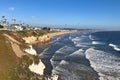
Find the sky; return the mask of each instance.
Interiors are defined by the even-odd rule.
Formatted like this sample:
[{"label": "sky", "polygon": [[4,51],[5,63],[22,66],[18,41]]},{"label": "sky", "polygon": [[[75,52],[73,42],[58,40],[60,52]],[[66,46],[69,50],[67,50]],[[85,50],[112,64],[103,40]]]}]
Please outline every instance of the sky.
[{"label": "sky", "polygon": [[85,28],[106,29],[120,29],[120,0],[0,0],[0,16],[6,16],[7,20],[11,22],[11,19],[16,18],[17,22],[16,20],[17,23],[22,23],[24,22],[28,24],[34,25],[51,26],[64,27],[81,28]]}]

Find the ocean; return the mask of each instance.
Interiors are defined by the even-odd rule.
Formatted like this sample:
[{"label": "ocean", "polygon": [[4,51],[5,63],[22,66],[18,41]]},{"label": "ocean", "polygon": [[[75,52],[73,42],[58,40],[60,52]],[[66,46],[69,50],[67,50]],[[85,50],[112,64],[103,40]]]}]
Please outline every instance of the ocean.
[{"label": "ocean", "polygon": [[101,31],[99,32],[80,32],[68,34],[63,35],[54,37],[49,43],[43,44],[39,44],[33,45],[46,67],[44,74],[47,75],[55,74],[59,75],[59,80],[120,80],[120,31]]}]

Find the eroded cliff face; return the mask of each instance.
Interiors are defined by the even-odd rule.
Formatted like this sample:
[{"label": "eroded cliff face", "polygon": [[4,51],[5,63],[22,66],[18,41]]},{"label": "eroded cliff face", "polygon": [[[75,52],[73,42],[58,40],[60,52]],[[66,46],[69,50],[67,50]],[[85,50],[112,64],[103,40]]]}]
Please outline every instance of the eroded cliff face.
[{"label": "eroded cliff face", "polygon": [[40,75],[44,75],[44,72],[45,66],[40,59],[38,64],[35,64],[34,62],[30,65],[29,66],[30,71],[31,71],[35,73]]},{"label": "eroded cliff face", "polygon": [[37,55],[36,51],[34,50],[36,49],[33,49],[32,45],[29,45],[30,48],[26,49],[25,50],[26,53],[33,55]]},{"label": "eroded cliff face", "polygon": [[[42,62],[41,59],[39,59],[39,63],[37,64],[35,64],[34,60],[33,63],[30,65],[29,66],[30,71],[34,72],[35,73],[41,75],[45,75],[43,74],[44,72],[45,66]],[[35,49],[33,49],[32,45],[29,45],[30,48],[26,49],[25,48],[25,52],[31,55],[33,55],[37,56],[37,51],[36,53]]]},{"label": "eroded cliff face", "polygon": [[26,37],[22,38],[24,39],[26,43],[31,43],[29,44],[33,43],[38,43],[39,42],[44,43],[50,41],[50,39],[54,37],[55,36],[61,35],[64,34],[76,32],[77,31],[61,31],[61,32],[47,33],[43,35],[39,36],[34,36]]},{"label": "eroded cliff face", "polygon": [[50,41],[51,38],[47,35],[42,35],[44,36],[40,36],[38,39],[38,41],[43,43],[46,42]]},{"label": "eroded cliff face", "polygon": [[37,37],[33,36],[29,36],[31,37],[26,37],[22,38],[25,40],[25,43],[35,43],[37,41]]},{"label": "eroded cliff face", "polygon": [[25,40],[25,43],[30,43],[28,44],[32,43],[36,43],[40,42],[43,43],[48,42],[51,38],[47,35],[42,35],[44,36],[34,37],[36,36],[26,37],[22,38]]}]

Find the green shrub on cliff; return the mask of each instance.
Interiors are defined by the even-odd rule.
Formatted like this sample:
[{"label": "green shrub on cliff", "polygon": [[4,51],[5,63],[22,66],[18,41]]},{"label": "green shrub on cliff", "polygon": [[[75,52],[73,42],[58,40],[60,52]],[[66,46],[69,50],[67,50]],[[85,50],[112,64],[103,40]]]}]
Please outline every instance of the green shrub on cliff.
[{"label": "green shrub on cliff", "polygon": [[54,32],[56,31],[52,31],[44,29],[42,30],[29,30],[17,31],[17,33],[24,37],[35,36],[41,36],[45,34]]},{"label": "green shrub on cliff", "polygon": [[[30,59],[30,57],[26,55],[24,55],[24,57],[23,55],[21,59],[20,59],[18,64],[14,70],[16,70],[14,72],[16,73],[14,75],[18,77],[19,78],[15,80],[20,80],[18,79],[23,80],[42,80],[43,78],[44,77],[30,71],[28,67],[29,67],[29,64],[30,66],[33,62],[33,59],[31,59],[33,57],[32,55]],[[34,58],[36,57],[35,55]]]},{"label": "green shrub on cliff", "polygon": [[18,31],[18,35],[19,34],[24,37],[28,37],[26,31]]},{"label": "green shrub on cliff", "polygon": [[35,64],[39,64],[39,56],[33,56],[34,62]]}]

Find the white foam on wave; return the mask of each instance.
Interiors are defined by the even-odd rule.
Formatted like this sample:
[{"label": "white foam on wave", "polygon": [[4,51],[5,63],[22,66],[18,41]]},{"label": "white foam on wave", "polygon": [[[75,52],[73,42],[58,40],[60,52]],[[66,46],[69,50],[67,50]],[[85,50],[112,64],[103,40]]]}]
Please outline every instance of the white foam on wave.
[{"label": "white foam on wave", "polygon": [[53,61],[51,58],[50,61],[54,70],[56,67],[57,66],[59,65],[59,61]]},{"label": "white foam on wave", "polygon": [[[74,51],[74,48],[72,47],[67,46],[63,46],[63,47],[56,51],[55,54],[58,53],[66,54],[67,55],[66,51],[67,52]],[[68,52],[68,54],[69,54],[69,53]]]},{"label": "white foam on wave", "polygon": [[73,43],[75,41],[81,41],[81,38],[80,37],[76,37],[72,39]]},{"label": "white foam on wave", "polygon": [[86,50],[86,57],[90,62],[92,68],[93,66],[94,70],[97,70],[95,71],[99,72],[100,80],[116,80],[120,78],[120,58],[109,53],[103,51],[92,49],[94,48],[88,48],[90,49]]},{"label": "white foam on wave", "polygon": [[74,45],[77,47],[89,47],[86,45],[90,45],[86,43],[87,44],[82,43],[78,43]]},{"label": "white foam on wave", "polygon": [[60,63],[60,66],[62,64],[63,65],[68,64],[70,63],[64,60],[63,59]]},{"label": "white foam on wave", "polygon": [[105,43],[98,41],[92,41],[92,44],[105,44]]},{"label": "white foam on wave", "polygon": [[56,38],[49,42],[50,44],[54,43],[58,41],[63,37],[61,36],[57,37],[59,36],[55,37]]},{"label": "white foam on wave", "polygon": [[70,41],[72,38],[70,35],[69,37]]},{"label": "white foam on wave", "polygon": [[[70,62],[63,60],[62,60],[58,66],[52,70],[52,74],[58,74],[62,77],[60,77],[61,79],[59,80],[82,80],[86,78],[86,76],[90,76],[90,77],[97,76],[93,74],[91,76],[91,73],[93,70],[89,67],[78,63]],[[85,73],[82,73],[83,72]]]},{"label": "white foam on wave", "polygon": [[85,42],[86,37],[76,37],[72,39],[72,41],[76,47],[88,47],[88,45],[92,45],[88,42]]},{"label": "white foam on wave", "polygon": [[[57,64],[61,63],[59,61],[62,60],[68,55],[75,50],[75,48],[67,46],[63,46],[63,47],[57,50],[54,54],[50,60],[53,67],[55,68],[57,65]],[[56,61],[57,59],[58,61]],[[54,60],[55,60],[55,61],[54,62]]]},{"label": "white foam on wave", "polygon": [[88,37],[85,35],[81,35],[81,37]]},{"label": "white foam on wave", "polygon": [[89,39],[94,40],[95,40],[92,35],[89,35]]},{"label": "white foam on wave", "polygon": [[118,46],[113,44],[109,44],[109,46],[113,47],[114,50],[119,51],[120,51],[120,47],[119,49]]},{"label": "white foam on wave", "polygon": [[80,49],[76,51],[69,55],[70,56],[84,56],[83,50],[84,51],[83,49]]}]

